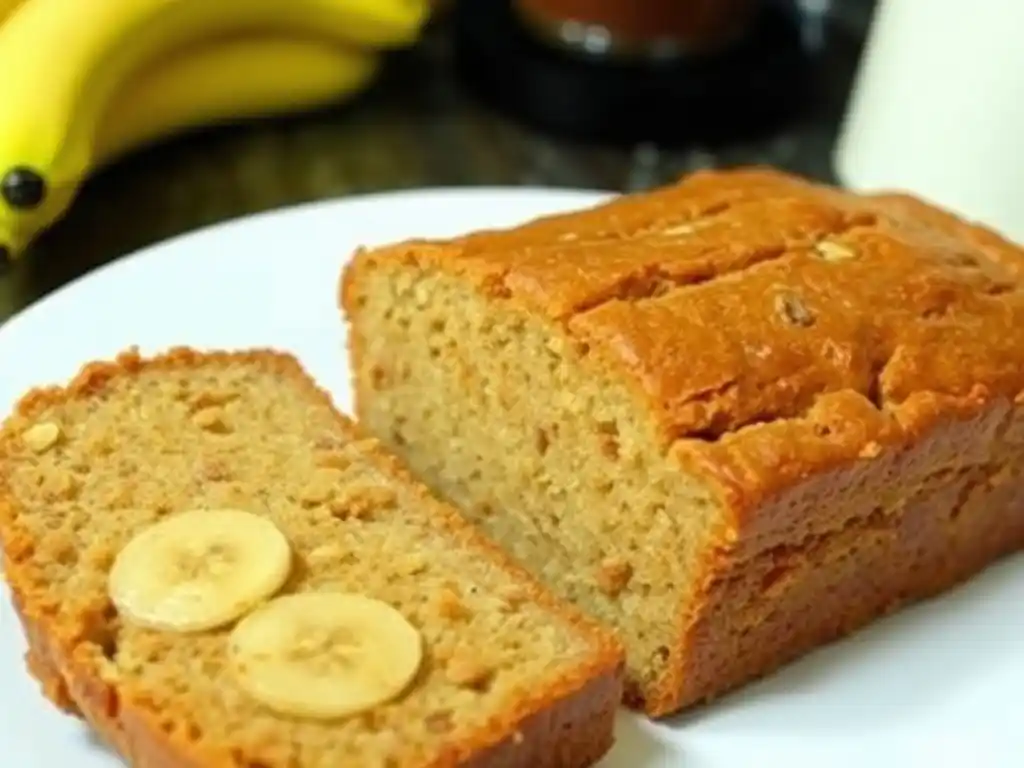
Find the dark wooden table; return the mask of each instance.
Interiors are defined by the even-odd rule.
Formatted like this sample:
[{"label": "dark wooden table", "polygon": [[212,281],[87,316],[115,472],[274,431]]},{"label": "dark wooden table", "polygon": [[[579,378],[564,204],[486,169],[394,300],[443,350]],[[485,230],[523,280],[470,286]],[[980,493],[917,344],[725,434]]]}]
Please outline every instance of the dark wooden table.
[{"label": "dark wooden table", "polygon": [[[438,26],[417,49],[396,57],[375,87],[355,103],[317,114],[218,129],[161,144],[127,158],[89,181],[67,217],[40,239],[29,254],[0,279],[0,323],[45,294],[92,269],[146,245],[195,228],[247,214],[306,201],[389,189],[460,185],[534,185],[625,190],[648,188],[696,168],[744,163],[768,163],[821,179],[831,180],[830,153],[859,52],[871,5],[865,0],[838,2],[825,28],[824,47],[816,64],[817,96],[808,115],[783,132],[752,143],[722,149],[661,152],[648,145],[625,150],[576,146],[535,134],[482,109],[463,93],[453,75],[444,24]],[[280,258],[296,258],[298,254],[282,253]]]}]

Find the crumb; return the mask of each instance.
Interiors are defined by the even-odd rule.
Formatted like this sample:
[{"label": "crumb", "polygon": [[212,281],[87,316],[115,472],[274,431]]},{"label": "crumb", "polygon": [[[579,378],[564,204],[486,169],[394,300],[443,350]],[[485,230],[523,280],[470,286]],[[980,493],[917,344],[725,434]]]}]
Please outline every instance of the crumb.
[{"label": "crumb", "polygon": [[498,590],[498,598],[511,610],[517,610],[523,603],[527,601],[529,596],[526,589],[522,585],[514,584],[510,584]]},{"label": "crumb", "polygon": [[339,544],[327,544],[315,548],[309,554],[307,560],[312,565],[326,563],[342,559],[346,553],[345,549]]},{"label": "crumb", "polygon": [[227,423],[224,412],[217,408],[208,408],[194,413],[193,420],[196,425],[205,431],[220,434],[225,434],[231,431]]},{"label": "crumb", "polygon": [[400,564],[404,572],[408,575],[418,575],[424,573],[428,568],[428,563],[425,557],[420,554],[410,554],[402,560]]},{"label": "crumb", "polygon": [[424,723],[428,731],[435,733],[447,733],[454,729],[453,714],[451,710],[446,709],[433,712],[426,717]]},{"label": "crumb", "polygon": [[815,317],[802,299],[793,293],[787,292],[776,296],[774,302],[775,309],[789,324],[800,327],[809,327],[815,324]]},{"label": "crumb", "polygon": [[392,507],[397,501],[397,496],[394,490],[383,486],[364,484],[351,484],[342,487],[334,499],[331,508],[333,514],[340,519],[349,519],[366,520],[371,519],[376,511]]},{"label": "crumb", "polygon": [[437,600],[437,606],[439,614],[446,619],[461,619],[469,617],[471,613],[457,592],[450,587],[445,587],[438,593]]},{"label": "crumb", "polygon": [[71,473],[65,470],[55,470],[46,475],[42,485],[42,491],[46,499],[51,502],[70,501],[78,497],[79,483]]},{"label": "crumb", "polygon": [[632,576],[633,571],[632,567],[624,558],[617,556],[608,556],[600,564],[596,576],[599,589],[605,594],[611,597],[616,597],[624,590]]},{"label": "crumb", "polygon": [[332,469],[340,471],[347,469],[351,466],[351,459],[345,454],[338,450],[328,450],[328,451],[316,457],[316,462],[319,468]]},{"label": "crumb", "polygon": [[494,671],[490,666],[484,663],[476,656],[466,652],[460,652],[450,659],[446,668],[446,675],[450,682],[460,687],[480,690],[486,687],[493,677]]},{"label": "crumb", "polygon": [[299,499],[304,506],[315,506],[327,502],[335,497],[341,482],[341,474],[338,470],[326,468],[318,468],[312,475],[300,494]]},{"label": "crumb", "polygon": [[874,458],[881,454],[882,450],[882,446],[876,441],[870,441],[862,447],[859,453],[860,458]]},{"label": "crumb", "polygon": [[238,393],[228,390],[208,390],[200,391],[189,400],[190,408],[194,411],[198,411],[226,405],[239,397]]},{"label": "crumb", "polygon": [[22,439],[29,449],[38,454],[45,452],[57,444],[62,434],[61,429],[57,424],[50,422],[33,425],[22,434]]}]

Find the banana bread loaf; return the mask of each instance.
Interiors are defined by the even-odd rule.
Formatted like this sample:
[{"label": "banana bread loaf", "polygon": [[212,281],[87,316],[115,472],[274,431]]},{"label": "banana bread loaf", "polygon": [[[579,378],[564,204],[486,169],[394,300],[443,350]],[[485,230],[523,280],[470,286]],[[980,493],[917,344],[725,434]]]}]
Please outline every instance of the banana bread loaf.
[{"label": "banana bread loaf", "polygon": [[618,630],[627,648],[627,701],[656,717],[722,693],[906,603],[940,592],[1024,543],[1024,253],[1000,237],[906,195],[856,196],[764,168],[698,173],[669,188],[616,199],[595,208],[441,242],[410,242],[358,253],[344,272],[340,298],[347,316],[357,407],[362,423],[554,590]]},{"label": "banana bread loaf", "polygon": [[203,354],[177,350],[148,362],[129,352],[113,363],[88,365],[68,387],[37,390],[25,398],[0,432],[0,524],[6,576],[29,640],[29,666],[55,704],[83,717],[127,760],[138,766],[305,768],[440,766],[586,767],[608,750],[621,689],[620,652],[613,637],[547,593],[446,506],[437,502],[371,441],[360,437],[289,356],[268,352]]}]

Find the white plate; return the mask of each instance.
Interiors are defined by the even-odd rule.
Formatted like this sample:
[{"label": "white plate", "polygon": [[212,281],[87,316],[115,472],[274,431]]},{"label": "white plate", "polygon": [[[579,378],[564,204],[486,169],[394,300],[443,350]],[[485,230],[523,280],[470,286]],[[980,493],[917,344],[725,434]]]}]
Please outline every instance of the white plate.
[{"label": "white plate", "polygon": [[[149,352],[181,343],[199,347],[274,346],[294,351],[346,409],[350,401],[335,290],[340,266],[353,247],[413,236],[445,236],[476,228],[511,224],[538,214],[585,205],[597,199],[593,193],[529,190],[474,189],[403,193],[312,205],[234,222],[173,240],[106,267],[48,297],[0,328],[0,407],[5,413],[21,392],[34,384],[67,380],[84,360],[107,357],[134,343]],[[601,768],[651,768],[680,765],[690,768],[872,768],[897,767],[1018,768],[1024,764],[1024,560],[1006,561],[950,596],[902,613],[715,704],[658,727],[627,714],[620,717],[619,744]],[[117,768],[121,763],[92,739],[83,725],[47,706],[22,666],[24,643],[5,592],[0,598],[0,765],[4,768]]]}]

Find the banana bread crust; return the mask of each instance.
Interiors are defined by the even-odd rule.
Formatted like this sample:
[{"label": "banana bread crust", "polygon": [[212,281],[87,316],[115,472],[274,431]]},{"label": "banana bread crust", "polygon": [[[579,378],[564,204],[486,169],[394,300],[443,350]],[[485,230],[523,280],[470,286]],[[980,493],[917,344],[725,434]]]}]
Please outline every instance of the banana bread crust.
[{"label": "banana bread crust", "polygon": [[[697,581],[701,596],[680,617],[667,671],[652,691],[631,690],[631,703],[659,716],[722,692],[912,599],[938,593],[1024,542],[1024,251],[999,236],[903,194],[856,196],[767,169],[697,173],[673,187],[620,198],[588,210],[551,216],[509,230],[477,233],[446,242],[412,242],[358,254],[341,281],[341,304],[349,316],[359,316],[357,282],[377,264],[400,263],[455,276],[492,300],[549,322],[554,334],[572,344],[591,371],[627,386],[643,414],[652,416],[663,453],[706,484],[727,514]],[[798,625],[823,600],[837,611],[831,618],[818,609],[809,629]],[[814,562],[832,564],[834,577],[806,578]],[[362,367],[359,339],[352,339],[353,368]],[[373,393],[357,391],[357,410],[361,415]]]},{"label": "banana bread crust", "polygon": [[[145,768],[234,768],[233,758],[219,753],[202,754],[195,743],[186,743],[170,737],[149,717],[121,706],[117,691],[59,651],[53,638],[42,622],[26,613],[19,600],[15,599],[15,608],[28,642],[27,661],[31,673],[40,684],[47,699],[64,711],[85,721],[131,765]],[[590,679],[572,696],[537,711],[520,713],[517,734],[495,742],[483,734],[439,757],[423,768],[513,768],[517,766],[587,766],[600,759],[611,747],[610,736],[620,700],[621,671],[609,670]]]},{"label": "banana bread crust", "polygon": [[[0,541],[3,545],[4,576],[27,640],[26,664],[47,698],[64,711],[86,720],[130,765],[148,768],[214,768],[236,766],[240,757],[167,732],[151,710],[137,706],[115,686],[99,677],[94,664],[76,654],[76,648],[90,637],[88,622],[66,621],[45,600],[45,590],[21,564],[32,554],[32,540],[17,522],[16,502],[0,483]],[[611,748],[614,720],[621,696],[622,650],[605,635],[598,654],[577,676],[565,676],[537,699],[520,705],[458,743],[452,743],[426,763],[414,762],[423,768],[511,768],[521,766],[561,768],[590,765]],[[333,407],[329,394],[314,385],[291,355],[267,349],[242,352],[201,352],[182,347],[145,360],[133,348],[110,362],[90,363],[66,387],[39,388],[25,395],[16,406],[15,414],[28,417],[50,405],[100,392],[112,379],[136,375],[144,370],[188,368],[229,361],[257,363],[308,389],[311,396]],[[583,632],[594,633],[596,626],[570,606],[557,601],[525,571],[509,561],[494,545],[452,515],[438,522],[500,561],[505,569],[524,580],[526,597],[558,613]],[[343,429],[362,444],[377,467],[412,487],[425,504],[438,504],[426,488],[417,483],[397,460],[359,432],[359,427],[334,410]],[[0,439],[0,460],[5,453]]]}]

